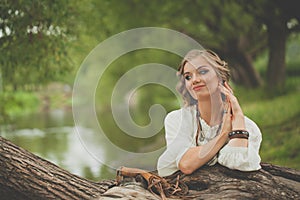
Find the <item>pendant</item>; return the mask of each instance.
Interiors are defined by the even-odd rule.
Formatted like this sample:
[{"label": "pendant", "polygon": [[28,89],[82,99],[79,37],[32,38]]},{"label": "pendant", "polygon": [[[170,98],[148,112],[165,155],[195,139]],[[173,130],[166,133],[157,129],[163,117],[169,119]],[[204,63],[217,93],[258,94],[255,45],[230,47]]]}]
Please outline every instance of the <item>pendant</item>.
[{"label": "pendant", "polygon": [[200,141],[203,142],[205,138],[204,131],[200,131]]}]

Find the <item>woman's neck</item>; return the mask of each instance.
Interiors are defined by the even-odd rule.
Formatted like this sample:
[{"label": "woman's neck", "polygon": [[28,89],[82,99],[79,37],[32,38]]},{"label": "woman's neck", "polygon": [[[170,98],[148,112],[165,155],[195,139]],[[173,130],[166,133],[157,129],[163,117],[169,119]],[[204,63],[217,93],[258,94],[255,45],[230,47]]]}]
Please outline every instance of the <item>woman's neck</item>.
[{"label": "woman's neck", "polygon": [[218,124],[221,123],[223,110],[223,104],[220,95],[213,95],[205,99],[198,100],[198,107],[201,117],[208,125],[213,126]]},{"label": "woman's neck", "polygon": [[209,125],[210,125],[211,117],[211,101],[209,100],[205,100],[207,101],[198,101],[198,109],[200,113],[202,119]]}]

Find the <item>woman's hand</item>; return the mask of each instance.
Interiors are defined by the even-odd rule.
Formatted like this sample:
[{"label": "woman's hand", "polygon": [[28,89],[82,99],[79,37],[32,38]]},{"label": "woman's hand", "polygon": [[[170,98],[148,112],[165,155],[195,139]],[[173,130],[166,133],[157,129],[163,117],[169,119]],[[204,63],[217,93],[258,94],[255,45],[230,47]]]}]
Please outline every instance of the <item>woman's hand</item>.
[{"label": "woman's hand", "polygon": [[232,131],[232,123],[231,110],[231,106],[228,100],[224,107],[224,111],[223,120],[222,120],[223,122],[221,130],[221,133],[224,134],[228,135],[229,132]]},{"label": "woman's hand", "polygon": [[[227,101],[230,106],[228,107],[232,110],[229,111],[229,114],[231,111],[231,123],[232,129],[229,131],[234,130],[245,130],[245,124],[244,115],[237,99],[233,94],[234,93],[226,81],[225,84],[223,87],[223,91],[225,94],[227,98]],[[231,139],[228,144],[230,146],[239,147],[237,146],[243,147],[247,147],[248,143],[248,141],[244,139],[238,138],[233,138],[235,139]],[[226,116],[225,119],[226,120],[227,120]]]},{"label": "woman's hand", "polygon": [[228,103],[229,102],[232,114],[231,120],[232,124],[232,130],[245,130],[245,126],[244,115],[237,99],[233,94],[232,90],[226,81],[225,84],[223,88],[225,90],[223,90],[227,98]]}]

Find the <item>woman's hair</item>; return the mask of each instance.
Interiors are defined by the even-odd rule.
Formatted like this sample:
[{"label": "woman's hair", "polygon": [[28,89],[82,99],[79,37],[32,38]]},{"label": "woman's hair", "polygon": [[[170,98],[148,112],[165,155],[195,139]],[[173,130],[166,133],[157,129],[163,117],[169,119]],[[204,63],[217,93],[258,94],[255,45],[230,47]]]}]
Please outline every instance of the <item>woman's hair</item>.
[{"label": "woman's hair", "polygon": [[214,52],[210,50],[198,50],[197,49],[189,51],[183,59],[178,69],[177,75],[178,75],[180,80],[179,81],[176,88],[179,93],[181,94],[184,101],[184,105],[187,106],[193,105],[197,103],[197,100],[192,97],[186,88],[185,83],[185,79],[183,75],[184,71],[184,67],[186,63],[199,56],[203,57],[214,69],[215,70],[218,77],[223,81],[224,81],[228,82],[230,78],[230,71],[228,67],[228,64],[223,60]]}]

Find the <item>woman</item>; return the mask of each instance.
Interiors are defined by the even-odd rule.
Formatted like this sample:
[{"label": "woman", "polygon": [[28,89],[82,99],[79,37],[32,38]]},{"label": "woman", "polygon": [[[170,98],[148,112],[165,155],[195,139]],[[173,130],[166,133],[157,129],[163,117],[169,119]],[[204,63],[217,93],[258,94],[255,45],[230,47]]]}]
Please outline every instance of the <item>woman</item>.
[{"label": "woman", "polygon": [[244,115],[241,108],[228,83],[230,74],[227,63],[219,58],[214,52],[207,50],[193,50],[187,53],[180,66],[178,72],[180,79],[177,89],[182,95],[185,104],[183,108],[169,113],[165,119],[165,125],[167,149],[160,157],[158,161],[158,172],[160,176],[167,176],[179,170],[186,174],[190,174],[203,165],[213,165],[217,162],[226,167],[243,171],[251,171],[260,169],[260,162],[259,149],[261,141],[261,132],[255,123]]}]

